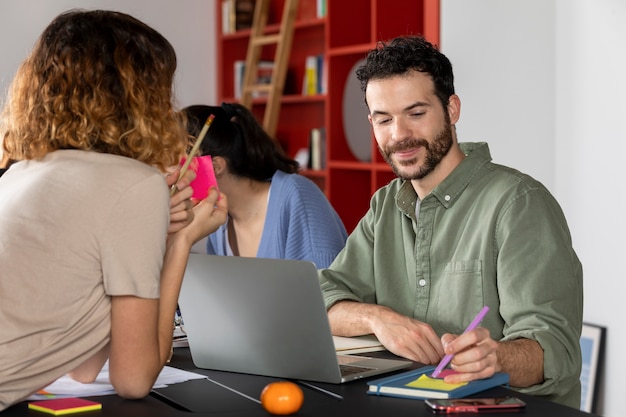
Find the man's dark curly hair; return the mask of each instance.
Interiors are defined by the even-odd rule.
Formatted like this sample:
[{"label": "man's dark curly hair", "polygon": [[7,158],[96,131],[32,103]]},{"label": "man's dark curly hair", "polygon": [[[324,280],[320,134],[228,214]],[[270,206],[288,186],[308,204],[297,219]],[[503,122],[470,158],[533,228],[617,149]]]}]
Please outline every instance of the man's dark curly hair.
[{"label": "man's dark curly hair", "polygon": [[361,89],[364,94],[370,80],[379,80],[404,74],[411,70],[422,72],[430,75],[433,81],[436,94],[445,109],[450,96],[454,94],[454,78],[451,64],[447,57],[437,50],[435,46],[420,36],[401,36],[386,42],[378,42],[377,46],[368,53],[365,63],[356,70],[356,75],[361,84]]}]

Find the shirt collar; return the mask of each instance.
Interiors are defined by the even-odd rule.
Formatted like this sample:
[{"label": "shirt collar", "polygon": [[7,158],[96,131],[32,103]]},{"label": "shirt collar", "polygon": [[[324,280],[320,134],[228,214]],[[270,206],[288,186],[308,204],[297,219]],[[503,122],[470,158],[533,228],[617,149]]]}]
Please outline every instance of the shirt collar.
[{"label": "shirt collar", "polygon": [[[463,142],[458,145],[466,156],[460,164],[436,187],[432,191],[424,200],[431,198],[436,198],[444,207],[448,208],[453,205],[463,191],[471,181],[474,176],[484,165],[492,160],[489,149],[488,144],[483,142]],[[396,195],[396,204],[398,208],[406,214],[413,218],[417,196],[409,181],[404,181]]]}]

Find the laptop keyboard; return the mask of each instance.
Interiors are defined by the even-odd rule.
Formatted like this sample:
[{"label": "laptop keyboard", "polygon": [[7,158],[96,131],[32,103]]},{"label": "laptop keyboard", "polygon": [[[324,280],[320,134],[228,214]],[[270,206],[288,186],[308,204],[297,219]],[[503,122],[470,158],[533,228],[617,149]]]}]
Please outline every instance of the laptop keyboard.
[{"label": "laptop keyboard", "polygon": [[356,366],[341,364],[343,365],[339,365],[340,371],[342,376],[344,377],[374,369],[375,368],[364,367],[360,366]]}]

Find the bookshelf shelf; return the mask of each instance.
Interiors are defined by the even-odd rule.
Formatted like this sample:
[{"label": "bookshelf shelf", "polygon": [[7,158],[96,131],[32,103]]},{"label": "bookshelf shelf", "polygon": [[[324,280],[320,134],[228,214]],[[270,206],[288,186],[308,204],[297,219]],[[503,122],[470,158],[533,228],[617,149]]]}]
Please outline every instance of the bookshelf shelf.
[{"label": "bookshelf shelf", "polygon": [[334,48],[328,51],[328,56],[340,56],[352,54],[360,54],[363,56],[374,46],[370,43],[365,43],[363,44],[359,44]]},{"label": "bookshelf shelf", "polygon": [[[321,27],[322,29],[325,25],[328,19],[322,18],[318,18],[310,20],[302,21],[298,21],[294,23],[294,27],[296,30],[301,29]],[[251,31],[250,29],[243,29],[232,33],[222,35],[222,40],[227,41],[237,39],[248,39],[250,35]],[[263,32],[266,34],[278,33],[280,28],[280,24],[268,24]]]},{"label": "bookshelf shelf", "polygon": [[[288,94],[281,97],[281,103],[296,104],[300,103],[304,104],[305,103],[324,102],[326,99],[326,95],[319,94],[315,95]],[[253,106],[262,106],[266,104],[266,99],[262,97],[253,99]],[[236,97],[222,97],[220,101],[232,102],[237,101]]]},{"label": "bookshelf shelf", "polygon": [[[346,84],[354,81],[354,67],[378,41],[406,34],[422,34],[435,44],[439,44],[439,0],[364,0],[356,8],[354,2],[342,0],[326,0],[326,16],[317,16],[317,0],[300,0],[288,70],[276,137],[289,156],[294,157],[299,150],[308,148],[311,129],[325,128],[325,153],[322,170],[305,169],[300,173],[310,178],[322,188],[350,232],[368,208],[370,199],[375,190],[389,182],[395,175],[379,154],[367,121],[367,114],[362,95],[351,100],[345,97]],[[227,34],[221,33],[221,2],[216,2],[218,20],[217,47],[218,62],[217,69],[217,89],[219,101],[236,101],[234,91],[234,62],[245,58],[250,30],[246,29]],[[310,56],[321,56],[323,61],[322,70],[325,74],[325,93],[302,95],[306,59]],[[284,0],[272,0],[266,33],[278,32]],[[362,124],[365,133],[356,138],[362,154],[355,156],[354,134],[347,138],[347,123]],[[262,97],[253,101],[253,112],[261,119],[265,101]],[[353,121],[345,120],[345,108],[353,110],[358,114]],[[262,59],[271,59],[274,51],[270,48],[262,53]]]},{"label": "bookshelf shelf", "polygon": [[327,97],[325,94],[308,95],[304,95],[298,94],[300,95],[286,95],[281,98],[284,103],[301,103],[314,102],[318,102],[322,103],[326,101]]}]

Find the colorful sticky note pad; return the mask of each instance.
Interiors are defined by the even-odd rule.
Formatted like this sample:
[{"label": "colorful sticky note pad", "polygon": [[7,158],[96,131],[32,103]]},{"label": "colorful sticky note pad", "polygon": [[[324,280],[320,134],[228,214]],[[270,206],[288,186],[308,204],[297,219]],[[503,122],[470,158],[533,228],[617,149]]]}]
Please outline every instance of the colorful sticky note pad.
[{"label": "colorful sticky note pad", "polygon": [[103,405],[100,403],[80,398],[61,398],[55,399],[31,402],[27,405],[29,409],[35,410],[55,415],[63,415],[101,409]]},{"label": "colorful sticky note pad", "polygon": [[[211,155],[203,155],[205,156],[194,157],[189,168],[196,172],[196,176],[190,185],[192,187],[193,191],[192,199],[199,201],[207,197],[209,189],[213,186],[217,187],[217,182],[213,166]],[[181,162],[182,165],[185,161],[184,159]]]},{"label": "colorful sticky note pad", "polygon": [[445,391],[451,391],[457,388],[462,386],[467,385],[467,382],[457,383],[453,384],[444,382],[443,379],[435,378],[428,377],[426,374],[422,374],[420,377],[413,381],[409,382],[406,386],[415,388],[419,388],[432,390]]}]

